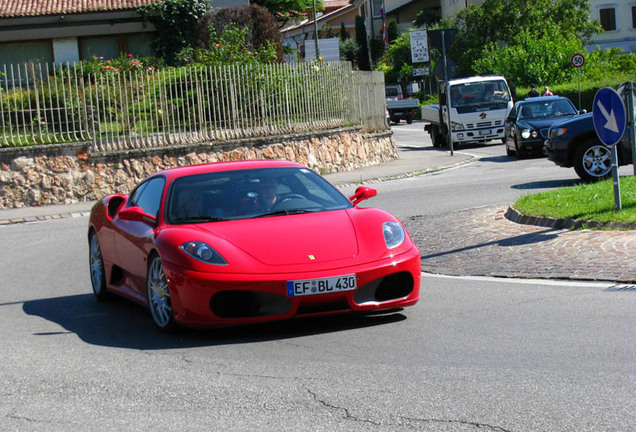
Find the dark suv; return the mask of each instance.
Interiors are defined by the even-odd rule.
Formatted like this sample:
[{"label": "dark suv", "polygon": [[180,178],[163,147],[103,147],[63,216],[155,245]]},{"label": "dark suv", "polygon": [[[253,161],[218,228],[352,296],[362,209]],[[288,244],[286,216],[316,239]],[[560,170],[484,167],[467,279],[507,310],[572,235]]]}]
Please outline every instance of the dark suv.
[{"label": "dark suv", "polygon": [[[600,141],[596,133],[593,122],[593,112],[567,119],[554,124],[549,128],[548,137],[545,143],[545,150],[549,159],[559,166],[566,167],[573,167],[580,178],[587,183],[607,178],[611,175],[612,157],[611,150]],[[619,165],[632,164],[632,151],[628,130],[620,141],[617,145],[617,150]]]}]

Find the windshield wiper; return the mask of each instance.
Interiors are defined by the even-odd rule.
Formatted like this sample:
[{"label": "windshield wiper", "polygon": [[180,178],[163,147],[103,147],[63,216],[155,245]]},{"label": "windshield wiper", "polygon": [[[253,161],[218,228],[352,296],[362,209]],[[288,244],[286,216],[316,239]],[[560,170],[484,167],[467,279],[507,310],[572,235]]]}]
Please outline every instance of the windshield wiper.
[{"label": "windshield wiper", "polygon": [[208,222],[227,221],[228,219],[216,217],[208,216],[191,216],[189,217],[183,217],[174,219],[174,222],[199,223],[200,222]]},{"label": "windshield wiper", "polygon": [[273,216],[284,215],[300,214],[307,213],[312,213],[317,211],[319,210],[299,209],[291,209],[287,210],[278,210],[270,212],[255,216],[252,218],[257,218]]}]

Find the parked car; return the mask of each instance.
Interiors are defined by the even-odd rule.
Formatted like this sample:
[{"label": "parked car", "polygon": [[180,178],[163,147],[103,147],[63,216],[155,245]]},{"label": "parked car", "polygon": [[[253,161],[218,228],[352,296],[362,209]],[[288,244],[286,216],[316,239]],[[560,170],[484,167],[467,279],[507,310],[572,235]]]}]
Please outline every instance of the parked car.
[{"label": "parked car", "polygon": [[[576,174],[585,182],[593,182],[607,178],[611,175],[612,159],[612,150],[603,144],[599,139],[594,128],[593,113],[589,113],[553,124],[549,129],[548,138],[545,143],[545,150],[549,160],[562,167],[574,167]],[[632,164],[632,151],[628,130],[620,142],[616,145],[619,165]]]},{"label": "parked car", "polygon": [[156,326],[163,331],[177,326],[212,327],[251,324],[302,316],[395,309],[414,305],[419,298],[421,268],[419,251],[401,223],[392,215],[380,209],[358,207],[359,203],[376,195],[376,189],[360,186],[349,199],[322,177],[302,165],[286,161],[243,161],[207,164],[169,169],[149,176],[128,195],[112,194],[97,202],[91,212],[88,231],[90,274],[94,295],[101,300],[114,293],[146,306]]},{"label": "parked car", "polygon": [[544,149],[544,141],[547,137],[548,128],[554,123],[561,120],[565,117],[573,117],[586,111],[579,112],[574,105],[568,98],[559,96],[543,96],[530,98],[517,102],[505,120],[505,134],[504,143],[507,155],[522,158],[529,154],[542,154]]}]

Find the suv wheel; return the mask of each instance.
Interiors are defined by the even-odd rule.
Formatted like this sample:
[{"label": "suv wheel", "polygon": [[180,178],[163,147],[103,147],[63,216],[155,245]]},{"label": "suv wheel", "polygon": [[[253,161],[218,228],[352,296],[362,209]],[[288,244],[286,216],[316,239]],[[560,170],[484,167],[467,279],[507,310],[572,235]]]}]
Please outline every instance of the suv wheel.
[{"label": "suv wheel", "polygon": [[612,151],[606,146],[595,140],[590,140],[585,142],[580,146],[576,150],[573,163],[576,173],[583,181],[588,183],[606,179],[611,175],[612,161]]}]

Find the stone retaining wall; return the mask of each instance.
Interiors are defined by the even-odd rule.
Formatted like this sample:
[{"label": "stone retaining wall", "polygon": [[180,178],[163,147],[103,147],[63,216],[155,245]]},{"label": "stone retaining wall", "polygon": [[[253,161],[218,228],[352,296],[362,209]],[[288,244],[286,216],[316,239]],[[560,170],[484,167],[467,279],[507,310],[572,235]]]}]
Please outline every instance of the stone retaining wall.
[{"label": "stone retaining wall", "polygon": [[140,181],[150,174],[171,167],[211,162],[253,159],[283,159],[296,161],[322,174],[347,171],[396,159],[398,155],[391,130],[375,134],[362,134],[359,128],[347,128],[308,134],[272,137],[263,139],[229,141],[221,143],[208,143],[94,154],[89,153],[91,143],[52,145],[0,149],[0,209],[93,201],[112,192],[128,193]]}]

